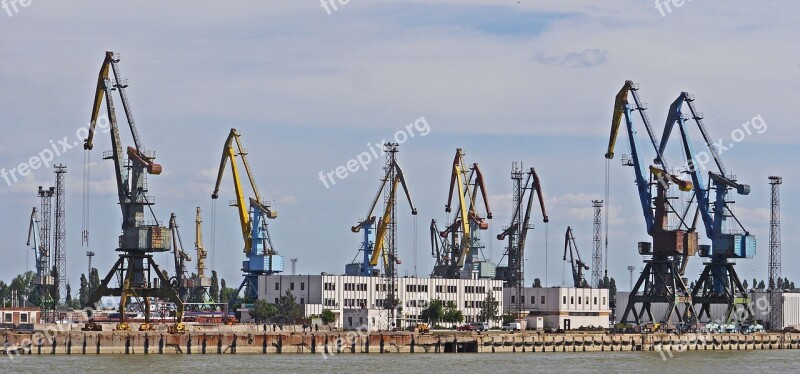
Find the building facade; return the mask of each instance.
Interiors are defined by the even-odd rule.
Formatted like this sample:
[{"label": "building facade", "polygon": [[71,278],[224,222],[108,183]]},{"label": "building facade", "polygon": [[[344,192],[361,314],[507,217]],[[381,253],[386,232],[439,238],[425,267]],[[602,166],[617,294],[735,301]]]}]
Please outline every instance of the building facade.
[{"label": "building facade", "polygon": [[504,312],[514,314],[520,312],[527,325],[527,329],[558,328],[567,330],[585,327],[600,327],[605,328],[609,327],[610,302],[608,289],[578,288],[555,287],[549,288],[539,288],[525,287],[523,291],[523,298],[520,311],[513,288],[504,289],[503,298]]},{"label": "building facade", "polygon": [[0,307],[0,316],[2,316],[2,324],[7,325],[31,324],[40,323],[40,309],[37,307]]},{"label": "building facade", "polygon": [[[361,317],[363,321],[368,321],[370,330],[385,330],[390,328],[380,312],[385,310],[383,303],[387,294],[387,280],[382,277],[352,276],[320,274],[322,275],[269,275],[259,277],[259,298],[273,304],[288,291],[295,297],[305,316],[320,315],[324,309],[330,309],[336,316],[335,326],[340,328],[347,327],[344,318],[346,310],[374,310],[369,313],[347,313],[351,317]],[[498,303],[498,311],[504,310],[502,281],[487,279],[453,279],[404,277],[397,279],[396,294],[402,307],[401,318],[410,323],[415,323],[431,300],[439,299],[446,303],[452,301],[463,314],[466,322],[477,321],[489,292]]]}]

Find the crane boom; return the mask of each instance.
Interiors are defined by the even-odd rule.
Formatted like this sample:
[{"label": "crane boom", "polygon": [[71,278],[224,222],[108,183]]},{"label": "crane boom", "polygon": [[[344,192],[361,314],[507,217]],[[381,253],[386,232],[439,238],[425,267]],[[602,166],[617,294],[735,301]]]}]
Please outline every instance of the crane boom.
[{"label": "crane boom", "polygon": [[[568,226],[565,235],[565,242],[563,260],[570,263],[573,279],[574,287],[579,288],[584,287],[588,284],[583,275],[583,270],[590,270],[589,266],[581,260],[571,227]],[[569,254],[570,258],[571,259],[567,260],[567,255]]]},{"label": "crane boom", "polygon": [[[398,186],[402,187],[410,207],[412,215],[417,215],[417,210],[414,206],[403,172],[399,165],[395,162],[390,165],[390,168],[394,168],[395,177],[390,186],[389,200],[387,202],[384,213],[378,225],[375,243],[370,261],[370,266],[378,266],[379,258],[383,257],[384,261],[384,265],[388,265],[388,255],[384,249],[386,233],[391,219],[391,213],[396,205],[397,195],[397,190]],[[377,195],[380,195],[381,191],[385,185],[391,170],[387,170],[386,176]],[[368,213],[368,217],[372,212],[374,208],[375,204],[373,201],[372,208]],[[399,259],[394,260],[400,263]]]}]

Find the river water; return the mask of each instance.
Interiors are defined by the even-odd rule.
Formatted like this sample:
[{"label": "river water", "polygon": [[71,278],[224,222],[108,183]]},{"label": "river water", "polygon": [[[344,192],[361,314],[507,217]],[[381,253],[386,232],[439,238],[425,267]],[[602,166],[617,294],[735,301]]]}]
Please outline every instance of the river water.
[{"label": "river water", "polygon": [[700,351],[674,352],[671,358],[667,353],[645,352],[528,353],[492,354],[341,354],[325,358],[322,354],[214,355],[86,355],[35,355],[0,359],[0,372],[7,373],[162,373],[251,373],[270,372],[303,373],[490,373],[495,374],[540,372],[557,373],[561,372],[602,373],[715,373],[731,372],[800,373],[797,350],[760,350],[755,351]]}]

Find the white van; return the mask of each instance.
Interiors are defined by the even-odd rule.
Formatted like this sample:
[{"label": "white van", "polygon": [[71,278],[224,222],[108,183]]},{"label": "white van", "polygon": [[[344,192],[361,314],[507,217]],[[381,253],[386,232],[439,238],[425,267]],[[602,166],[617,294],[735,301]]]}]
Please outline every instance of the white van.
[{"label": "white van", "polygon": [[521,323],[517,322],[512,322],[505,325],[504,325],[502,329],[505,331],[520,331],[521,329]]}]

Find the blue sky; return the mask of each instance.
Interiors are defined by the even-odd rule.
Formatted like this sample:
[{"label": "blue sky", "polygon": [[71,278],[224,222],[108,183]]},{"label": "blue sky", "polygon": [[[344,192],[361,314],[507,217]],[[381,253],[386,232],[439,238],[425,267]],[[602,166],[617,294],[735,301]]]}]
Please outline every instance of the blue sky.
[{"label": "blue sky", "polygon": [[[559,285],[564,278],[563,230],[572,225],[583,258],[591,258],[591,200],[603,197],[605,153],[614,96],[627,78],[639,82],[653,122],[660,133],[669,104],[683,91],[694,93],[713,137],[724,137],[759,114],[769,126],[766,132],[749,136],[722,157],[742,182],[752,184],[752,195],[735,198],[738,216],[759,240],[757,257],[738,261],[742,278],[766,278],[768,239],[769,175],[782,175],[784,275],[795,280],[800,273],[789,265],[799,259],[790,249],[800,244],[794,212],[798,211],[794,155],[798,146],[794,112],[800,62],[794,4],[777,1],[688,2],[663,16],[650,1],[471,1],[351,1],[329,15],[316,0],[284,2],[242,2],[234,6],[217,2],[139,2],[135,5],[95,1],[33,2],[10,16],[0,8],[0,41],[5,67],[0,73],[3,136],[0,142],[0,168],[11,169],[87,124],[97,71],[106,49],[120,52],[139,131],[147,148],[155,150],[165,172],[149,180],[159,219],[166,221],[171,211],[177,213],[185,243],[192,244],[194,207],[204,208],[206,247],[212,248],[210,264],[230,283],[238,283],[242,244],[234,210],[224,203],[234,196],[227,178],[213,219],[211,195],[222,144],[231,126],[240,129],[262,194],[273,201],[280,217],[270,225],[275,247],[287,258],[298,258],[299,273],[339,272],[356,254],[359,238],[348,229],[364,214],[378,184],[379,168],[356,172],[327,190],[318,180],[318,172],[332,170],[424,115],[431,133],[403,143],[399,157],[419,212],[416,220],[401,209],[400,220],[401,273],[413,274],[415,251],[418,275],[426,275],[432,266],[427,230],[431,217],[443,222],[450,163],[457,147],[464,148],[468,162],[478,162],[485,173],[495,219],[483,237],[492,258],[499,261],[503,244],[493,238],[511,218],[510,166],[513,160],[538,168],[551,221],[545,229],[538,214],[528,251],[527,280],[548,275],[548,285]],[[627,286],[627,265],[641,266],[635,243],[646,239],[631,170],[612,160],[608,272]],[[25,244],[30,207],[37,205],[36,186],[53,184],[52,169],[41,168],[10,186],[0,179],[0,233],[5,239],[0,277],[6,281],[34,262]],[[102,133],[91,156],[91,248],[97,255],[93,263],[104,273],[113,264],[119,225],[111,163],[99,158],[111,141]],[[80,239],[83,150],[75,148],[55,160],[68,165],[68,270],[73,284],[87,265]],[[692,258],[688,274],[699,274],[701,260]],[[627,152],[621,141],[618,154]]]}]

